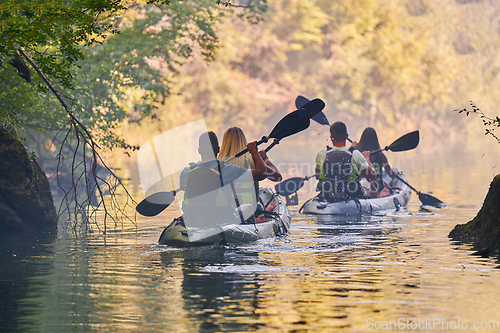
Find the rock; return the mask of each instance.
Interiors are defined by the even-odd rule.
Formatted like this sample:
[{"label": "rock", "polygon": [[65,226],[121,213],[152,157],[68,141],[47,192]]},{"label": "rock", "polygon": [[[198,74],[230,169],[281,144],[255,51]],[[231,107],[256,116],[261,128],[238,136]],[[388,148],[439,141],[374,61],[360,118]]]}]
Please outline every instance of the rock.
[{"label": "rock", "polygon": [[0,127],[0,231],[15,231],[49,229],[55,230],[57,227],[57,215],[49,183],[46,176],[34,158],[30,158],[24,146],[8,132],[4,129]]},{"label": "rock", "polygon": [[476,254],[483,256],[488,256],[500,251],[500,174],[495,176],[490,186],[489,190],[482,207],[475,218],[466,224],[457,225],[450,233],[449,237],[455,240],[473,242],[475,250],[479,250]]}]

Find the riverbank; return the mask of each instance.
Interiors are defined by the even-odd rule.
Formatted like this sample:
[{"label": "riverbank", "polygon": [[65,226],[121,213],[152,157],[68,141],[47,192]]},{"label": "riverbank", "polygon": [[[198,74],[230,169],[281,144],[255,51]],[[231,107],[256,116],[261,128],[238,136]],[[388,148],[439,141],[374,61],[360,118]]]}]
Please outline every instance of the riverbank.
[{"label": "riverbank", "polygon": [[450,232],[449,237],[455,240],[464,241],[473,243],[475,249],[479,251],[475,253],[484,256],[498,255],[500,248],[500,174],[495,176],[490,185],[489,190],[482,207],[474,219],[465,224],[456,225],[454,229]]}]

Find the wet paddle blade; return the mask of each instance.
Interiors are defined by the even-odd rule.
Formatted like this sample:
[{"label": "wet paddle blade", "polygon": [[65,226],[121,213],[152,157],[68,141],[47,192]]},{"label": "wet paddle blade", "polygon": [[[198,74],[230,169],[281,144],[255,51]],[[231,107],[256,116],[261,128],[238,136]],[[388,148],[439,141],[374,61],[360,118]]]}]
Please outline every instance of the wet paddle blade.
[{"label": "wet paddle blade", "polygon": [[313,117],[311,119],[317,122],[322,125],[326,125],[330,126],[330,124],[328,120],[324,114],[323,112],[320,112]]},{"label": "wet paddle blade", "polygon": [[[310,118],[322,125],[330,125],[328,120],[324,114],[324,113],[320,111],[324,108],[324,102],[322,106],[320,102],[314,102],[314,104],[311,104],[310,103],[310,107],[305,104],[307,104],[311,102],[311,101],[303,96],[300,95],[296,98],[295,103],[297,109],[303,108],[305,105],[305,109],[310,108],[314,105],[315,105],[316,108],[321,107],[321,110]],[[315,101],[319,99],[314,100]]]},{"label": "wet paddle blade", "polygon": [[405,151],[413,149],[417,147],[419,143],[419,130],[412,132],[405,135],[401,137],[385,148],[384,150],[389,150],[395,152]]},{"label": "wet paddle blade", "polygon": [[310,100],[303,96],[299,95],[296,99],[295,101],[295,105],[297,109],[298,109],[302,108],[305,104],[309,102]]},{"label": "wet paddle blade", "polygon": [[302,131],[308,128],[310,124],[310,120],[306,112],[302,110],[297,110],[288,114],[278,122],[278,123],[273,129],[268,138],[274,138],[280,140],[284,138],[292,135]]},{"label": "wet paddle blade", "polygon": [[283,196],[288,196],[295,193],[296,192],[301,188],[302,188],[304,184],[305,178],[298,177],[294,177],[286,180],[276,185],[275,188],[276,193]]},{"label": "wet paddle blade", "polygon": [[317,117],[320,112],[324,109],[325,105],[325,104],[322,100],[317,98],[303,105],[301,108],[305,110],[307,114],[310,119],[314,119],[314,117]]},{"label": "wet paddle blade", "polygon": [[426,205],[439,207],[443,205],[443,202],[437,198],[428,194],[418,192],[419,199],[423,205]]},{"label": "wet paddle blade", "polygon": [[159,192],[151,195],[139,203],[136,207],[136,211],[140,214],[144,216],[156,216],[169,206],[175,199],[175,191],[171,191],[167,192]]}]

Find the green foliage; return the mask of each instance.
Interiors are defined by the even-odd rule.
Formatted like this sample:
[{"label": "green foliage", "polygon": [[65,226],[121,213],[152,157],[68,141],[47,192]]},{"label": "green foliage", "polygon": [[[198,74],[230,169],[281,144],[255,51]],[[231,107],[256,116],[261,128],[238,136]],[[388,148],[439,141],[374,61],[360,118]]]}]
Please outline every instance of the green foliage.
[{"label": "green foliage", "polygon": [[[65,1],[61,0],[21,0],[14,2],[2,0],[0,4],[0,82],[2,89],[0,96],[0,126],[6,128],[20,140],[27,134],[43,160],[46,155],[57,155],[57,163],[47,163],[56,176],[58,185],[63,190],[61,207],[75,223],[71,227],[75,230],[80,224],[87,231],[89,220],[102,205],[105,212],[103,232],[106,232],[106,219],[121,220],[107,211],[102,186],[107,187],[112,199],[110,205],[125,214],[114,196],[116,187],[97,173],[98,166],[105,169],[116,179],[115,175],[107,168],[98,152],[99,148],[121,148],[127,150],[139,148],[126,142],[119,134],[119,127],[125,123],[139,122],[149,115],[154,101],[169,94],[169,79],[176,74],[177,67],[194,54],[199,54],[206,60],[212,59],[217,45],[217,38],[214,26],[220,18],[231,11],[214,0],[160,0],[156,1],[102,0]],[[55,133],[59,135],[57,149],[40,144]],[[31,134],[29,128],[47,130],[47,135]],[[245,6],[251,12],[256,12],[251,5]],[[131,198],[126,189],[128,205]],[[82,217],[83,224],[78,223],[78,216]],[[97,191],[100,199],[95,199]],[[89,208],[89,203],[96,208]]]},{"label": "green foliage", "polygon": [[201,61],[189,61],[180,70],[180,75],[173,79],[176,84],[168,97],[155,107],[154,111],[162,121],[163,130],[179,124],[173,113],[181,107],[184,120],[204,118],[212,121],[211,128],[222,129],[236,125],[254,133],[262,132],[268,119],[275,113],[290,111],[292,102],[298,94],[325,99],[327,105],[325,111],[330,118],[343,119],[361,132],[364,127],[372,126],[395,136],[405,130],[426,129],[427,136],[444,134],[449,137],[461,130],[463,125],[448,115],[462,97],[478,96],[491,109],[500,102],[500,96],[495,89],[500,83],[499,37],[500,23],[497,18],[500,13],[500,2],[484,1],[463,5],[454,0],[402,2],[387,0],[343,0],[339,1],[317,0],[274,0],[268,2],[269,9],[257,25],[230,19],[222,20],[218,30],[219,46],[213,62],[208,67]]},{"label": "green foliage", "polygon": [[[213,1],[199,1],[196,7],[177,1],[170,1],[168,5],[156,4],[152,5],[138,4],[131,7],[115,24],[121,33],[109,37],[105,43],[94,45],[84,50],[86,61],[81,63],[82,69],[88,76],[87,84],[92,88],[93,95],[99,100],[100,104],[88,103],[88,108],[97,107],[107,124],[112,120],[123,121],[126,117],[131,122],[137,121],[150,114],[152,102],[159,96],[169,95],[169,83],[166,75],[176,72],[176,67],[192,55],[196,48],[207,60],[211,59],[216,48],[217,40],[213,27],[218,17],[214,12]],[[123,102],[131,99],[129,94],[135,91],[138,95],[133,103]]]},{"label": "green foliage", "polygon": [[[139,121],[150,114],[153,101],[159,97],[169,95],[168,76],[175,75],[178,66],[195,53],[199,53],[207,60],[212,59],[217,46],[217,37],[213,27],[219,19],[233,10],[222,10],[217,1],[211,0],[189,1],[145,1],[111,0],[66,2],[61,0],[37,1],[22,0],[14,2],[4,1],[0,3],[0,81],[5,89],[0,97],[0,125],[9,129],[21,139],[23,126],[32,126],[40,128],[62,128],[68,119],[52,94],[27,62],[19,56],[19,49],[25,52],[70,105],[71,111],[83,124],[92,131],[105,148],[121,147],[134,148],[113,133],[123,121]],[[251,0],[245,9],[254,14],[257,10]],[[135,95],[135,100],[128,99],[131,92]]]},{"label": "green foliage", "polygon": [[111,23],[107,23],[116,16],[124,9],[125,1],[91,1],[93,0],[68,2],[59,0],[51,0],[37,1],[22,0],[18,1],[2,1],[0,9],[0,30],[1,34],[0,45],[3,61],[16,55],[18,48],[23,48],[31,53],[33,59],[44,73],[60,84],[65,88],[73,88],[73,81],[72,68],[76,62],[83,59],[80,45],[91,45],[102,40],[107,34],[117,32]]},{"label": "green foliage", "polygon": [[28,126],[61,129],[67,121],[66,113],[42,80],[19,54],[19,50],[26,52],[41,71],[58,89],[65,89],[74,112],[92,127],[92,122],[74,98],[75,93],[86,94],[85,89],[74,79],[78,61],[83,60],[82,45],[90,45],[104,39],[107,34],[116,32],[114,26],[108,22],[125,8],[123,1],[81,1],[67,2],[58,0],[38,1],[22,1],[1,1],[0,6],[0,79],[3,89],[0,99],[0,125],[9,129],[22,139],[21,127]]}]

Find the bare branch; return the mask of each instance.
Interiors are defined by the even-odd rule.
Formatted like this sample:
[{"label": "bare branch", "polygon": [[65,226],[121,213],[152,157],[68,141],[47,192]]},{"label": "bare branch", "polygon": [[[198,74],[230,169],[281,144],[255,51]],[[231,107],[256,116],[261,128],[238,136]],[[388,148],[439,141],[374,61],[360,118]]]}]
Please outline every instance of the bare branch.
[{"label": "bare branch", "polygon": [[[108,219],[113,220],[115,229],[125,218],[135,226],[135,215],[133,220],[126,215],[126,208],[135,204],[135,202],[119,178],[105,163],[97,150],[100,148],[87,128],[73,113],[63,97],[70,98],[58,90],[54,86],[33,61],[20,47],[18,51],[34,69],[63,106],[69,118],[65,126],[67,129],[56,157],[57,161],[56,174],[58,186],[62,191],[63,195],[59,208],[59,219],[65,211],[69,215],[65,227],[77,233],[79,229],[84,232],[88,232],[92,222],[101,233],[106,234],[108,229]],[[115,196],[118,188],[123,188],[126,195],[126,203],[122,206]],[[103,170],[109,173],[109,177],[117,182],[114,187],[106,178],[100,177],[98,168],[102,165]],[[97,219],[97,209],[102,209],[104,213],[103,230]],[[69,188],[65,188],[64,172],[68,169],[70,174]],[[68,165],[64,166],[66,153],[72,156]],[[107,204],[105,197],[108,192],[112,200]],[[86,153],[89,148],[90,156]],[[96,191],[99,195],[95,199]],[[82,192],[86,195],[81,198]],[[107,186],[107,192],[103,191]]]}]

